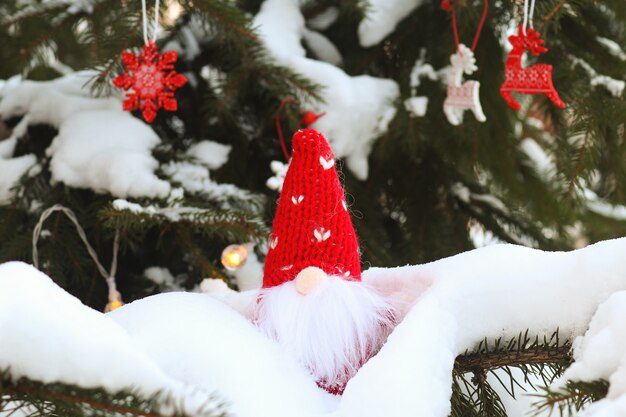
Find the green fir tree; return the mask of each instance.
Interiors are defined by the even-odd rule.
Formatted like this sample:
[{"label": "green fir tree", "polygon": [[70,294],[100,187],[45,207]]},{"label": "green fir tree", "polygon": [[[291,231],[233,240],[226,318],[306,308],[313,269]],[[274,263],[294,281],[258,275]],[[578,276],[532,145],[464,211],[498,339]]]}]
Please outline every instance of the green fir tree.
[{"label": "green fir tree", "polygon": [[[370,6],[364,1],[310,0],[299,2],[307,27],[328,39],[342,58],[339,67],[350,76],[368,75],[395,81],[400,93],[390,105],[396,110],[387,128],[380,131],[368,156],[367,178],[340,162],[353,218],[361,244],[363,268],[424,263],[468,250],[490,239],[559,251],[626,234],[626,102],[623,95],[626,64],[626,4],[623,0],[546,0],[536,2],[534,25],[550,51],[528,61],[553,65],[552,81],[567,108],[558,109],[543,95],[520,97],[523,109],[513,112],[500,95],[508,49],[507,36],[515,33],[523,15],[523,2],[510,0],[491,4],[475,50],[477,71],[466,78],[480,81],[480,100],[488,121],[480,124],[468,110],[460,126],[450,125],[442,109],[446,94],[445,71],[456,48],[450,14],[436,1],[422,1],[377,44],[362,47],[357,34]],[[141,2],[124,0],[5,0],[0,3],[0,79],[4,79],[0,100],[0,261],[32,261],[32,235],[43,211],[57,203],[72,209],[103,265],[109,265],[117,255],[117,287],[127,302],[171,288],[192,290],[205,278],[222,278],[236,290],[236,279],[219,263],[222,250],[230,244],[254,243],[257,256],[262,260],[278,193],[267,186],[272,161],[285,162],[276,122],[281,126],[287,141],[300,124],[304,111],[324,108],[325,86],[276,60],[266,47],[253,19],[262,7],[263,0],[161,0],[159,14],[162,28],[156,43],[160,50],[178,50],[176,69],[190,81],[176,92],[177,112],[160,112],[151,126],[160,140],[151,150],[157,177],[168,184],[168,194],[120,196],[110,190],[71,185],[54,177],[49,148],[60,128],[19,112],[21,105],[7,106],[16,77],[45,82],[86,70],[92,96],[102,99],[117,93],[111,82],[123,69],[120,54],[128,49],[137,52],[143,43]],[[552,379],[570,361],[563,344],[522,337],[519,341],[487,343],[457,360],[452,415],[504,416],[505,410],[484,377],[495,355],[498,369],[517,368]],[[0,412],[23,404],[35,415],[154,415],[153,399],[11,378],[10,371],[0,374]],[[59,211],[46,220],[38,244],[40,267],[62,287],[99,311],[107,302],[107,286],[71,222]],[[568,396],[548,391],[539,408],[559,404],[562,412],[606,395],[605,384],[572,385]],[[483,1],[452,1],[461,43],[471,43],[483,12]],[[229,147],[228,158],[208,168],[187,150],[207,139]],[[146,277],[145,270],[155,266],[168,269],[173,278],[169,288]],[[417,115],[405,106],[406,99],[427,98],[425,114]],[[314,58],[333,49],[303,43],[308,57]],[[18,163],[31,163],[15,181],[7,179]],[[189,183],[193,175],[179,175],[184,169],[200,173],[199,185]],[[360,123],[346,114],[345,127],[350,130]],[[49,112],[61,109],[64,103],[51,100]],[[210,409],[201,415],[221,415],[222,409]],[[112,250],[116,234],[119,238],[119,254]],[[154,4],[148,4],[149,19],[155,15]]]}]

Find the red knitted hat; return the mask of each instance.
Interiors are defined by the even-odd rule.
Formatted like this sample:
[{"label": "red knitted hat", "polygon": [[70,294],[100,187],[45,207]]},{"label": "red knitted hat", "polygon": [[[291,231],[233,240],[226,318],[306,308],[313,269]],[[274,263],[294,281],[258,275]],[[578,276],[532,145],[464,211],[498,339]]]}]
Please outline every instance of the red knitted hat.
[{"label": "red knitted hat", "polygon": [[264,269],[263,288],[274,287],[294,279],[301,270],[310,266],[318,267],[330,275],[341,276],[348,280],[360,281],[361,273],[356,235],[347,209],[342,186],[337,175],[333,153],[328,143],[322,134],[313,129],[304,129],[295,133],[292,140],[293,146],[292,158],[285,178],[275,217]]}]

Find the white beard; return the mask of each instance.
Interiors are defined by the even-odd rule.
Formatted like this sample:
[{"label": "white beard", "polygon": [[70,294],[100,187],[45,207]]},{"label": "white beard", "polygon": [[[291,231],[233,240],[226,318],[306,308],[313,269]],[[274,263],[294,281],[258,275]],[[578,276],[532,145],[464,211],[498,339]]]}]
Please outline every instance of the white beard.
[{"label": "white beard", "polygon": [[393,328],[396,315],[390,304],[371,287],[362,282],[348,281],[331,275],[308,295],[302,295],[297,292],[293,280],[276,287],[261,290],[254,314],[254,321],[261,331],[279,343],[316,377],[318,385],[332,393],[342,393],[346,383],[370,357],[376,354]]}]

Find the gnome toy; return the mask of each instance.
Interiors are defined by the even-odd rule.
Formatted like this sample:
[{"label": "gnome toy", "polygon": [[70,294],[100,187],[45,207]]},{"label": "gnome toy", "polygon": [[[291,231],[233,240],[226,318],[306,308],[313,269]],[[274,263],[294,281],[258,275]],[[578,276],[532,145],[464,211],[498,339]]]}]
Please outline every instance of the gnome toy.
[{"label": "gnome toy", "polygon": [[323,135],[311,128],[294,133],[292,157],[279,200],[264,269],[263,287],[259,294],[253,315],[254,321],[264,333],[281,344],[315,376],[319,386],[334,394],[341,394],[347,382],[367,360],[379,350],[392,328],[395,315],[391,306],[376,290],[362,282],[357,239],[347,208],[342,186],[339,180],[332,151]]}]

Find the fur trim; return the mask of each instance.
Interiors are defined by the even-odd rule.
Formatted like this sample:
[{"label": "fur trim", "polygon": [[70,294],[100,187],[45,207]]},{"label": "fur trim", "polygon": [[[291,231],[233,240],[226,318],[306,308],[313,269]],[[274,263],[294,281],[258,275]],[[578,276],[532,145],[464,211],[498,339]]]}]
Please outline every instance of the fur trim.
[{"label": "fur trim", "polygon": [[339,277],[331,276],[307,296],[297,293],[293,280],[279,286],[261,290],[254,316],[256,324],[262,332],[279,343],[316,377],[319,385],[333,393],[342,393],[346,383],[370,357],[377,353],[394,326],[395,314],[390,304],[371,287],[361,282],[347,281]]}]

